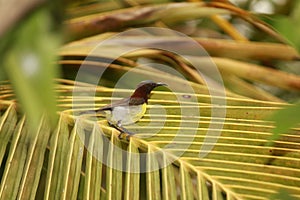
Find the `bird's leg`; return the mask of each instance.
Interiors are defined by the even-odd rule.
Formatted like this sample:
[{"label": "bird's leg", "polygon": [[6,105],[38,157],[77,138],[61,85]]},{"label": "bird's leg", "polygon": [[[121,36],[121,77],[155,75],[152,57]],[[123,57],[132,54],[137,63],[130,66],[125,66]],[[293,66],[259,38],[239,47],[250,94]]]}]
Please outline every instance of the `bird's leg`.
[{"label": "bird's leg", "polygon": [[130,135],[133,135],[136,134],[130,131],[124,127],[122,126],[121,121],[118,121],[117,126],[119,131],[124,132],[122,133],[126,133]]},{"label": "bird's leg", "polygon": [[121,132],[119,136],[118,135],[119,139],[123,138],[121,136],[125,133],[129,135],[126,136],[126,140],[130,141],[129,140],[129,137],[132,135],[134,135],[134,133],[130,131],[121,125],[121,121],[117,121],[119,122],[116,124],[115,124],[108,122],[110,126],[114,127],[116,129]]}]

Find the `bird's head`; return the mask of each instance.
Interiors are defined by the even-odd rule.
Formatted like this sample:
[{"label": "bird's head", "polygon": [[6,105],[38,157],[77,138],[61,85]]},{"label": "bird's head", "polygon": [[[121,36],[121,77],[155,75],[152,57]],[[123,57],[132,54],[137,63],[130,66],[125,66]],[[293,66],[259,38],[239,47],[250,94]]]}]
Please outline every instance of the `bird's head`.
[{"label": "bird's head", "polygon": [[166,86],[168,85],[160,82],[154,82],[150,80],[145,80],[147,81],[143,81],[138,84],[136,89],[132,95],[131,94],[131,98],[136,98],[140,99],[142,98],[147,103],[148,98],[149,99],[151,91],[155,88],[159,86]]}]

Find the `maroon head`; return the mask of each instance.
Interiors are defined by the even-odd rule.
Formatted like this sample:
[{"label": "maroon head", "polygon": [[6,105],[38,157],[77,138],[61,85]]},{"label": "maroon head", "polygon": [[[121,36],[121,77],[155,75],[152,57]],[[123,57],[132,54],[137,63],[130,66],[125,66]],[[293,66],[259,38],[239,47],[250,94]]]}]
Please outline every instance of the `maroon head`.
[{"label": "maroon head", "polygon": [[157,82],[157,83],[150,80],[145,80],[147,81],[143,81],[138,84],[136,89],[132,95],[131,94],[131,99],[133,99],[133,98],[139,101],[143,101],[143,103],[148,103],[148,100],[150,96],[151,91],[155,88],[159,86],[166,86],[168,85],[160,82]]}]

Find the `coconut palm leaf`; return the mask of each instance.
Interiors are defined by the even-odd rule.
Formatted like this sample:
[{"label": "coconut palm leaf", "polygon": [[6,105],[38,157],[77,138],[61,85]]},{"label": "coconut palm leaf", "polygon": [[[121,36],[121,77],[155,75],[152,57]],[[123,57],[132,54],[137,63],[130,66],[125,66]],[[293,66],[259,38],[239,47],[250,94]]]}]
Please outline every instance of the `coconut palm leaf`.
[{"label": "coconut palm leaf", "polygon": [[[299,168],[300,162],[298,129],[291,130],[275,143],[275,147],[265,146],[270,136],[273,125],[264,118],[285,104],[268,102],[232,97],[228,98],[226,119],[220,136],[208,135],[209,123],[217,124],[222,122],[212,120],[210,110],[214,106],[204,102],[211,97],[207,95],[195,95],[200,103],[192,105],[188,101],[183,105],[174,100],[176,94],[166,91],[154,91],[148,107],[149,112],[137,124],[127,127],[138,134],[130,138],[129,142],[118,139],[118,132],[106,124],[104,119],[100,117],[95,121],[88,117],[75,117],[70,114],[78,109],[72,105],[72,90],[75,84],[70,81],[60,80],[57,89],[60,93],[59,105],[61,109],[59,121],[55,130],[51,132],[46,119],[42,119],[37,133],[33,134],[29,131],[24,117],[16,115],[15,102],[9,97],[1,96],[2,105],[7,105],[1,109],[1,137],[6,139],[1,147],[6,149],[2,163],[6,163],[1,180],[1,199],[16,198],[33,199],[41,196],[47,199],[104,199],[141,199],[145,198],[164,199],[211,199],[268,199],[282,188],[294,196],[299,197]],[[117,89],[113,90],[101,87],[97,91],[96,105],[100,106],[108,102],[112,92],[130,94],[131,90]],[[191,116],[181,113],[180,107],[187,109],[201,109],[200,117]],[[161,104],[166,111],[165,119],[160,114],[153,114],[158,108],[157,103]],[[91,85],[81,84],[79,89],[83,91],[88,89]],[[81,98],[82,106],[86,106],[90,100]],[[1,93],[10,94],[11,89],[4,89]],[[200,152],[208,154],[204,157],[198,157]],[[205,145],[214,147],[210,150],[205,150]],[[11,123],[17,125],[13,130]],[[240,106],[246,102],[248,105]],[[165,120],[162,127],[160,123]],[[213,144],[215,138],[217,142]]]},{"label": "coconut palm leaf", "polygon": [[[270,62],[275,59],[289,61],[299,60],[299,54],[290,45],[265,42],[252,42],[237,32],[231,24],[218,14],[233,14],[250,23],[273,38],[285,44],[284,39],[271,28],[252,14],[236,7],[226,1],[154,4],[146,1],[122,1],[122,4],[104,3],[110,7],[99,7],[100,2],[69,10],[69,18],[64,24],[69,34],[66,38],[72,42],[65,44],[57,53],[62,57],[58,62],[69,79],[56,79],[55,89],[58,107],[58,120],[54,127],[49,116],[45,113],[34,126],[30,121],[29,113],[21,113],[22,106],[15,96],[15,91],[8,82],[0,82],[0,199],[174,199],[231,200],[240,199],[275,199],[284,195],[288,198],[300,198],[300,128],[296,127],[287,131],[269,145],[273,135],[274,123],[270,117],[274,112],[290,105],[278,97],[261,88],[257,88],[254,84],[262,84],[290,91],[299,91],[300,79],[298,75],[264,67],[264,62]],[[98,108],[120,98],[129,96],[138,82],[149,78],[153,80],[168,83],[168,88],[159,88],[153,91],[145,114],[142,119],[126,128],[135,134],[128,139],[121,136],[119,131],[109,126],[103,115],[81,115],[81,111]],[[180,23],[204,18],[208,18],[232,38],[243,42],[195,37],[190,37],[208,51],[200,56],[195,55],[197,49],[185,45],[185,40],[175,35],[163,35],[148,37],[137,35],[120,35],[116,32],[107,32],[147,25],[174,28]],[[205,73],[211,66],[211,59],[220,73],[221,81],[213,74]],[[158,44],[180,50],[182,54],[151,47]],[[112,40],[94,51],[98,45],[115,36],[119,36],[118,40]],[[146,65],[154,61],[159,67]],[[103,73],[100,81],[97,75],[99,71]],[[28,100],[31,109],[36,106]],[[209,81],[213,82],[215,87],[210,87]],[[197,63],[197,68],[190,61]],[[168,70],[162,67],[168,65]]]},{"label": "coconut palm leaf", "polygon": [[[108,66],[95,61],[97,59],[103,59],[114,60],[117,54],[121,54],[128,51],[128,47],[135,48],[154,46],[158,44],[162,46],[166,46],[183,51],[184,55],[188,56],[189,62],[194,61],[198,66],[197,70],[204,71],[207,66],[215,65],[222,75],[222,79],[226,85],[227,93],[231,90],[255,99],[277,101],[282,102],[282,100],[269,93],[243,81],[244,80],[274,86],[288,90],[295,91],[299,90],[300,78],[296,75],[278,70],[267,68],[264,66],[247,62],[235,60],[230,58],[216,57],[202,57],[201,58],[192,56],[194,51],[199,51],[199,49],[193,49],[187,46],[186,38],[176,37],[172,38],[153,36],[149,35],[147,38],[136,36],[132,37],[124,36],[119,36],[116,34],[102,34],[97,36],[81,40],[65,45],[61,50],[60,54],[66,58],[60,63],[66,66],[71,66],[77,69],[84,65],[88,65],[96,67],[108,68],[117,68],[126,72],[125,67],[117,64]],[[130,67],[135,67],[131,70],[134,71],[136,66],[142,66],[136,62],[132,62],[133,59],[146,58],[158,60],[162,63],[166,63],[170,66],[183,73],[193,81],[204,84],[204,80],[192,68],[194,68],[181,57],[172,53],[159,50],[145,49],[124,54],[123,59],[128,57],[131,61],[126,63]],[[290,51],[291,47],[284,45],[276,45],[267,43],[257,47],[257,52],[268,52],[271,47],[276,51]],[[249,55],[249,49],[251,45],[255,45],[255,43],[248,42],[248,45],[241,45],[234,54],[243,55],[245,51],[245,55],[239,57],[246,59],[256,55]],[[108,45],[102,45],[102,43],[115,36],[121,38]],[[81,61],[77,59],[75,61],[74,56],[78,58],[84,55],[88,55],[90,60],[93,57],[94,61],[87,60]],[[229,42],[225,49],[231,49],[232,46]],[[288,56],[284,58],[278,56],[277,59],[292,59]],[[99,43],[103,48],[98,49]],[[210,51],[209,54],[214,54],[214,51]],[[232,58],[231,52],[227,55]],[[203,43],[198,38],[199,44]],[[299,55],[295,52],[295,58]],[[143,69],[141,73],[147,73]],[[263,56],[267,59],[268,55]],[[147,71],[151,70],[148,66]],[[219,41],[216,40],[217,46]],[[237,82],[239,85],[235,86]],[[122,62],[125,60],[119,60]],[[114,77],[120,77],[120,75]],[[279,83],[277,80],[281,80]]]}]

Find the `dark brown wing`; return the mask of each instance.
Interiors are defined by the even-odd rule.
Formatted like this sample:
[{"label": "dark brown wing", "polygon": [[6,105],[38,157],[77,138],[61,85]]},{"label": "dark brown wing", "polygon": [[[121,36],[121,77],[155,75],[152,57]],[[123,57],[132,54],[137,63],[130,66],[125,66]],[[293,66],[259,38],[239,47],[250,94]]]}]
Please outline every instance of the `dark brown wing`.
[{"label": "dark brown wing", "polygon": [[97,112],[108,110],[112,110],[114,108],[112,107],[123,106],[128,106],[130,101],[130,98],[123,98],[125,99],[121,99],[120,101],[115,102],[111,104],[106,105],[94,111]]},{"label": "dark brown wing", "polygon": [[131,97],[129,100],[129,105],[140,105],[148,102],[147,101],[147,100],[143,98],[137,98]]},{"label": "dark brown wing", "polygon": [[137,105],[140,105],[144,103],[145,103],[145,99],[143,98],[125,98],[111,104],[109,104],[96,110],[96,112],[108,110],[112,110],[114,106],[115,107],[122,106]]},{"label": "dark brown wing", "polygon": [[123,98],[125,99],[121,99],[121,100],[111,104],[108,104],[98,109],[94,110],[89,110],[81,112],[80,111],[80,115],[87,114],[91,114],[99,112],[108,110],[112,110],[114,108],[112,107],[121,106],[128,106],[129,104],[129,98]]},{"label": "dark brown wing", "polygon": [[114,107],[121,106],[137,105],[141,105],[141,104],[145,103],[145,99],[143,98],[128,98],[130,97],[122,99],[119,101],[115,102],[111,104],[106,105],[98,109],[94,110],[84,111],[79,114],[88,114],[98,112],[109,110],[111,111]]}]

